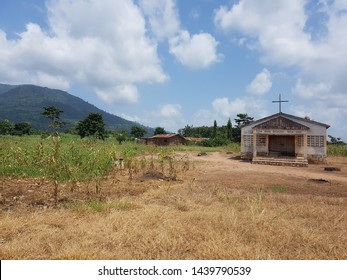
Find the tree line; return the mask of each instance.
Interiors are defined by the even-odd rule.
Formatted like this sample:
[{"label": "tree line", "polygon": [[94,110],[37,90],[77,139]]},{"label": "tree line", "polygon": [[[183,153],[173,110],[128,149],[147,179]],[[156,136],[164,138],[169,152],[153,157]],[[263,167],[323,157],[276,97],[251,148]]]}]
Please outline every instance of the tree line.
[{"label": "tree line", "polygon": [[[234,125],[233,127],[230,117],[226,125],[218,126],[216,120],[214,120],[213,126],[205,126],[195,127],[192,125],[187,125],[177,132],[184,137],[201,138],[207,138],[198,144],[204,146],[220,146],[227,145],[231,143],[241,143],[241,127],[253,121],[254,118],[245,113],[239,113],[234,120]],[[105,138],[110,136],[115,137],[119,144],[125,141],[141,138],[145,136],[147,132],[143,127],[135,125],[131,127],[130,131],[126,130],[116,131],[106,129],[102,114],[90,112],[84,119],[79,121],[74,128],[64,131],[67,133],[79,135],[82,138],[87,137],[91,137],[104,140]],[[0,135],[14,135],[18,136],[42,133],[33,129],[30,123],[24,122],[19,122],[12,125],[9,120],[4,119],[0,121]],[[64,111],[52,106],[43,108],[41,114],[50,120],[49,128],[53,135],[58,133],[64,126],[65,122],[61,120],[61,115]],[[328,135],[329,139],[327,144],[342,145],[346,144],[341,139]],[[167,133],[163,127],[156,127],[154,130],[154,135]]]},{"label": "tree line", "polygon": [[[86,117],[78,122],[74,128],[65,131],[66,133],[79,135],[81,138],[90,137],[103,140],[107,137],[111,136],[115,137],[120,144],[125,141],[136,138],[142,138],[148,133],[143,127],[135,125],[136,126],[131,127],[130,131],[126,130],[115,131],[106,129],[104,120],[102,114],[91,112]],[[13,125],[9,120],[5,119],[0,121],[0,135],[14,135],[18,136],[36,134],[47,134],[48,132],[37,131],[33,129],[30,123],[26,122],[20,122]],[[64,111],[53,106],[43,107],[42,115],[50,120],[50,123],[48,128],[50,133],[54,136],[58,134],[62,130],[66,123],[61,119],[61,115]],[[166,134],[165,128],[160,127],[156,127],[153,134]]]},{"label": "tree line", "polygon": [[[178,131],[178,133],[185,137],[208,138],[201,144],[205,146],[218,146],[225,145],[231,142],[235,142],[237,143],[241,141],[241,126],[252,121],[254,119],[246,114],[238,114],[236,119],[234,119],[235,123],[233,127],[230,118],[226,125],[218,126],[215,120],[213,126],[208,126],[194,127],[191,125],[187,125]],[[115,137],[120,144],[125,141],[131,139],[144,137],[148,132],[141,126],[132,126],[129,132],[128,130],[114,131],[106,130],[103,116],[99,113],[91,112],[83,119],[78,122],[75,127],[66,131],[67,133],[79,135],[81,138],[92,137],[104,140],[106,137],[111,136]],[[31,128],[30,123],[22,122],[12,125],[9,120],[3,119],[0,123],[0,135],[26,135],[39,133]],[[52,134],[58,134],[66,123],[60,118],[63,111],[53,106],[43,107],[42,115],[50,120],[49,129]],[[167,133],[163,127],[156,127],[154,131],[154,135]]]},{"label": "tree line", "polygon": [[179,130],[179,134],[185,137],[204,138],[208,138],[200,143],[204,146],[219,146],[226,145],[230,143],[241,143],[241,127],[246,124],[250,123],[255,118],[248,116],[248,114],[241,113],[237,114],[237,118],[233,119],[235,123],[233,127],[230,117],[226,125],[218,126],[216,120],[214,121],[213,126],[206,126],[194,127],[191,125],[187,125],[182,129]]}]

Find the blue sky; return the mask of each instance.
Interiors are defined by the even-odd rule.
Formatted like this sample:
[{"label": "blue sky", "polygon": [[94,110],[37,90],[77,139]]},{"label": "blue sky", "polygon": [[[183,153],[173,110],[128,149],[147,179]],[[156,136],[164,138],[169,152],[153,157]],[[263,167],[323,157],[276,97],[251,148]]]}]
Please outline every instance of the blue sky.
[{"label": "blue sky", "polygon": [[196,126],[213,124],[215,118],[220,126],[226,123],[229,117],[233,120],[238,113],[246,113],[256,119],[278,112],[278,106],[270,101],[277,99],[279,94],[291,102],[283,104],[283,112],[330,124],[328,133],[347,140],[347,0],[262,0],[191,0],[22,0],[0,0],[0,83],[18,84],[29,83],[65,90],[109,112],[152,127],[160,126],[174,132],[188,124]]}]

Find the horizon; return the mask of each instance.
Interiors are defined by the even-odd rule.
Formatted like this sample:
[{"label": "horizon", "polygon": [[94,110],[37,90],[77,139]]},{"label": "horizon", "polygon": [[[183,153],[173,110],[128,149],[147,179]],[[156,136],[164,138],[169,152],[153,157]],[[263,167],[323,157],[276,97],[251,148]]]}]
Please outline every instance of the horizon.
[{"label": "horizon", "polygon": [[109,113],[149,127],[164,127],[166,131],[176,132],[187,125],[200,126],[212,126],[215,119],[219,125],[227,123],[228,119],[234,120],[239,113],[246,113],[256,120],[278,113],[278,104],[271,103],[281,94],[282,99],[290,102],[282,104],[282,112],[331,125],[327,134],[347,140],[347,102],[346,98],[347,48],[347,2],[342,0],[326,1],[301,0],[285,1],[266,1],[259,4],[258,0],[228,0],[190,2],[179,0],[108,0],[102,1],[26,0],[12,1],[4,0],[0,4],[0,84],[31,84],[65,91]]}]

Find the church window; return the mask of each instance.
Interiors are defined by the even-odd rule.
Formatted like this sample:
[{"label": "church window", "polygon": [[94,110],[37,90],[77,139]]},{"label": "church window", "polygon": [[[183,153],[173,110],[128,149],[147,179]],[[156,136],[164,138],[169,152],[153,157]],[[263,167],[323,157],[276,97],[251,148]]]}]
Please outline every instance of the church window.
[{"label": "church window", "polygon": [[244,135],[244,145],[247,146],[253,146],[253,135]]},{"label": "church window", "polygon": [[303,135],[299,135],[298,137],[297,135],[297,146],[301,146],[300,147],[304,146],[304,136]]},{"label": "church window", "polygon": [[308,136],[307,137],[307,145],[310,147],[324,147],[324,136],[316,135],[310,135]]}]

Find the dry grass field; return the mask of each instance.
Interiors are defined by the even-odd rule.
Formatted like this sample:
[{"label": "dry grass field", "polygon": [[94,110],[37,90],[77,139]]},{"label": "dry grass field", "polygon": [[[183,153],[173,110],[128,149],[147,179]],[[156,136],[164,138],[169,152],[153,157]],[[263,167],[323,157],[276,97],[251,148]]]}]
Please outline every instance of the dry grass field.
[{"label": "dry grass field", "polygon": [[0,259],[216,259],[347,259],[347,158],[329,158],[329,165],[341,168],[341,172],[326,172],[323,165],[311,165],[307,168],[284,167],[255,165],[238,160],[235,155],[224,152],[215,152],[199,157],[196,152],[184,153],[176,153],[176,158],[186,158],[164,166],[158,162],[145,168],[134,168],[131,174],[125,169],[116,168],[101,179],[82,182],[73,182],[59,185],[58,202],[55,206],[53,195],[54,185],[45,179],[20,179],[2,178],[0,186]]}]

